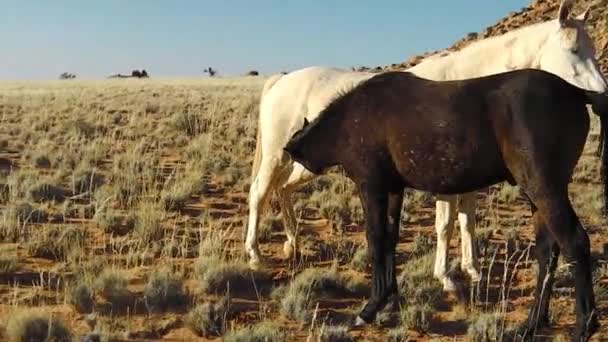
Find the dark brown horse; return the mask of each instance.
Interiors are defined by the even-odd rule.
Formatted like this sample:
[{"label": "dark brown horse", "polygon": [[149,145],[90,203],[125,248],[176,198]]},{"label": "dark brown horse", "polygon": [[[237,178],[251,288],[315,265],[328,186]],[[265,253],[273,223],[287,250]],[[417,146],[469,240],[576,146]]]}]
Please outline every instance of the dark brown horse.
[{"label": "dark brown horse", "polygon": [[[591,271],[589,239],[572,207],[567,190],[575,166],[582,152],[589,129],[589,118],[585,104],[593,104],[596,112],[601,111],[599,102],[605,100],[603,95],[582,90],[554,75],[540,70],[527,69],[461,81],[439,82],[419,78],[410,73],[390,72],[373,77],[336,99],[311,123],[294,135],[284,150],[294,159],[316,174],[334,165],[340,165],[356,184],[366,213],[368,247],[373,260],[372,294],[357,318],[357,324],[369,323],[397,290],[395,271],[395,249],[398,237],[404,187],[441,194],[457,194],[473,191],[503,181],[519,185],[530,201],[536,233],[536,257],[539,263],[537,284],[546,284],[544,291],[537,285],[535,303],[531,309],[524,332],[529,337],[534,329],[548,323],[548,310],[556,258],[561,251],[568,262],[574,265],[576,304],[576,340],[587,340],[599,327],[595,307]],[[607,158],[605,152],[602,156],[604,164]]]}]

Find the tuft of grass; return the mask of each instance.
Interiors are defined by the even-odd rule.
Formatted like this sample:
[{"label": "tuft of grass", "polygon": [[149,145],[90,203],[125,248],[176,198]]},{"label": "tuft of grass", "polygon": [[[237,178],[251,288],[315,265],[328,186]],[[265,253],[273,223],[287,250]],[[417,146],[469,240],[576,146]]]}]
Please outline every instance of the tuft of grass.
[{"label": "tuft of grass", "polygon": [[72,334],[60,319],[47,312],[40,310],[35,310],[31,309],[17,312],[17,313],[10,315],[6,328],[7,335],[11,341],[22,341],[24,342],[35,341],[71,342],[72,338]]},{"label": "tuft of grass", "polygon": [[320,332],[318,338],[318,342],[350,342],[355,340],[351,337],[349,333],[349,326],[325,326],[320,329]]},{"label": "tuft of grass", "polygon": [[189,112],[178,112],[173,115],[171,119],[171,123],[174,129],[181,131],[191,137],[204,133],[209,125],[209,120],[201,116],[201,115]]},{"label": "tuft of grass", "polygon": [[420,332],[424,332],[428,331],[430,324],[434,311],[432,307],[427,303],[422,304],[418,304],[410,305],[400,311],[400,320],[403,327],[410,330],[414,330]]},{"label": "tuft of grass", "polygon": [[50,201],[61,202],[65,200],[67,193],[65,190],[60,187],[47,183],[38,183],[29,188],[28,193],[28,198],[35,202],[41,202]]},{"label": "tuft of grass", "polygon": [[68,296],[68,303],[74,306],[78,312],[83,313],[88,313],[92,312],[95,302],[94,291],[92,285],[87,281],[83,279],[78,279],[76,283],[69,289]]},{"label": "tuft of grass", "polygon": [[389,330],[387,336],[387,342],[408,342],[410,341],[408,336],[409,334],[408,329],[404,327],[397,327],[399,328],[394,328]]},{"label": "tuft of grass", "polygon": [[83,247],[85,239],[85,233],[81,229],[74,227],[45,227],[40,233],[27,241],[26,247],[30,256],[56,260],[66,258],[72,250]]},{"label": "tuft of grass", "polygon": [[8,215],[12,216],[13,219],[21,223],[41,223],[47,221],[49,216],[48,213],[41,209],[34,207],[28,203],[22,202],[8,209]]},{"label": "tuft of grass", "polygon": [[105,268],[94,282],[94,289],[106,300],[110,303],[112,308],[119,310],[126,308],[132,301],[132,294],[127,288],[127,279],[124,274],[124,273],[114,268]]},{"label": "tuft of grass", "polygon": [[224,297],[215,303],[207,302],[198,305],[187,314],[185,322],[187,327],[199,336],[207,338],[220,336],[224,334],[226,327],[226,321],[229,311],[230,301],[228,297]]},{"label": "tuft of grass", "polygon": [[105,208],[96,212],[93,219],[98,225],[106,233],[112,233],[121,236],[126,234],[133,230],[135,223],[135,217],[131,215],[124,218],[116,211],[109,208]]},{"label": "tuft of grass", "polygon": [[500,186],[500,190],[498,192],[497,196],[498,200],[502,202],[510,205],[515,203],[516,199],[517,200],[521,193],[519,186],[512,186],[508,183],[504,183]]},{"label": "tuft of grass", "polygon": [[501,341],[503,334],[502,328],[504,323],[504,315],[497,313],[481,313],[471,317],[467,333],[466,340],[470,342]]},{"label": "tuft of grass", "polygon": [[405,300],[407,306],[419,305],[424,306],[428,304],[431,307],[435,307],[440,301],[442,297],[442,286],[434,277],[432,273],[435,254],[434,249],[428,250],[426,254],[410,260],[405,264],[403,270],[398,278],[398,284],[400,296]]},{"label": "tuft of grass", "polygon": [[144,289],[144,297],[147,308],[151,312],[157,312],[166,311],[167,309],[180,307],[184,305],[186,301],[186,296],[183,289],[183,283],[182,279],[173,273],[166,270],[160,270],[151,274]]},{"label": "tuft of grass", "polygon": [[155,202],[141,202],[136,213],[134,232],[140,240],[145,244],[162,239],[164,236],[164,230],[161,224],[164,216],[164,211],[160,204]]},{"label": "tuft of grass", "polygon": [[290,284],[279,287],[273,292],[272,296],[277,299],[280,299],[281,307],[281,313],[290,318],[302,321],[309,321],[311,318],[311,309],[319,299],[337,296],[352,295],[362,295],[368,291],[367,285],[361,281],[347,274],[339,272],[336,263],[332,267],[323,269],[313,268],[306,269],[295,278]]},{"label": "tuft of grass", "polygon": [[225,293],[229,288],[230,294],[255,294],[256,289],[260,290],[263,284],[271,282],[271,276],[268,272],[260,270],[251,270],[246,262],[242,261],[226,261],[217,256],[203,256],[198,258],[195,267],[195,271],[199,278],[201,290],[207,293]]},{"label": "tuft of grass", "polygon": [[268,321],[264,321],[253,326],[249,326],[239,330],[230,330],[223,338],[223,342],[280,342],[288,340],[284,329],[277,323]]},{"label": "tuft of grass", "polygon": [[182,177],[173,182],[161,192],[161,200],[164,206],[165,210],[180,210],[184,208],[186,203],[191,197],[193,195],[206,191],[206,185],[204,177],[203,166],[196,164],[189,164]]},{"label": "tuft of grass", "polygon": [[12,256],[0,256],[0,275],[8,275],[12,274],[17,270],[18,266],[18,260],[16,256],[14,255],[10,255]]},{"label": "tuft of grass", "polygon": [[431,236],[426,235],[418,233],[414,239],[412,248],[410,252],[413,257],[419,257],[423,255],[428,253],[428,251],[434,248],[433,240]]},{"label": "tuft of grass", "polygon": [[105,177],[95,168],[86,168],[84,169],[76,170],[71,178],[72,191],[74,194],[78,194],[88,192],[94,192],[105,183]]},{"label": "tuft of grass", "polygon": [[366,270],[369,264],[370,258],[368,251],[366,247],[362,245],[356,251],[350,263],[351,268],[358,271],[362,272]]}]

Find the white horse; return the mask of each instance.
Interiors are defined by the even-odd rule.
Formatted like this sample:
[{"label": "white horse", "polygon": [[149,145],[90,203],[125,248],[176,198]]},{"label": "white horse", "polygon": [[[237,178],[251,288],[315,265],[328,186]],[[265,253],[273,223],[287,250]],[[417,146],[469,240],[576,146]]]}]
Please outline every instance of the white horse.
[{"label": "white horse", "polygon": [[[321,67],[309,67],[284,75],[275,75],[266,82],[260,103],[260,114],[249,199],[249,217],[245,247],[250,259],[249,263],[252,268],[260,267],[261,259],[257,239],[259,216],[271,190],[276,191],[283,217],[287,239],[283,249],[287,258],[291,257],[296,248],[297,222],[290,196],[297,187],[316,176],[299,164],[292,161],[282,150],[294,132],[301,128],[305,118],[311,122],[340,91],[347,90],[376,74]],[[437,80],[453,80],[477,77],[523,68],[537,68],[551,72],[579,87],[604,93],[608,86],[598,67],[593,44],[584,26],[589,10],[575,18],[569,18],[572,1],[562,0],[557,19],[524,27],[499,36],[478,41],[457,52],[430,56],[421,63],[407,70],[421,77]],[[436,211],[437,250],[434,274],[442,283],[445,290],[452,290],[454,285],[447,275],[448,250],[456,210],[460,226],[462,245],[462,259],[461,268],[469,274],[474,281],[480,280],[474,245],[475,193],[448,196],[437,196]],[[459,196],[460,206],[455,207]]]}]

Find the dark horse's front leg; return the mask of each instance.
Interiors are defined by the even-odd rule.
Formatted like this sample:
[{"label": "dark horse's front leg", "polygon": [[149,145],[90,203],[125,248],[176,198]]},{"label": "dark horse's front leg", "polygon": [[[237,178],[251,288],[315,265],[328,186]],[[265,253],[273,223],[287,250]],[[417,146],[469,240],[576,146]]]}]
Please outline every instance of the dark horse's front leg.
[{"label": "dark horse's front leg", "polygon": [[397,292],[395,250],[399,235],[399,228],[400,214],[403,196],[403,191],[389,192],[379,184],[367,183],[359,186],[362,203],[366,213],[367,224],[366,233],[368,248],[372,263],[372,292],[367,304],[360,313],[355,324],[360,325],[373,322],[378,311],[386,305],[389,297]]},{"label": "dark horse's front leg", "polygon": [[534,304],[529,313],[527,320],[520,329],[524,337],[529,338],[533,337],[537,329],[548,326],[549,322],[548,314],[549,310],[549,303],[553,289],[554,275],[560,252],[559,247],[535,206],[531,203],[532,211],[532,220],[536,233],[535,242],[536,240],[535,254],[538,264],[538,270]]}]

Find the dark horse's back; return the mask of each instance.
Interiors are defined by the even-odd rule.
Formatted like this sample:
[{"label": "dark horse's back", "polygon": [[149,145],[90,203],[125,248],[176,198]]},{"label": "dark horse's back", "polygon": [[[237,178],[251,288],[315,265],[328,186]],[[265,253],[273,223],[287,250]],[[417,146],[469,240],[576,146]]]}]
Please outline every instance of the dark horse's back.
[{"label": "dark horse's back", "polygon": [[[367,165],[382,164],[390,160],[395,184],[435,193],[450,194],[469,192],[504,180],[514,183],[516,179],[526,179],[526,174],[514,178],[512,171],[516,165],[507,165],[510,160],[519,163],[538,158],[548,159],[542,165],[556,168],[555,175],[568,181],[571,175],[559,173],[564,164],[560,158],[569,158],[568,163],[576,163],[584,145],[589,123],[585,102],[585,92],[550,73],[533,69],[526,69],[478,78],[459,81],[438,82],[420,78],[410,73],[392,72],[381,74],[366,81],[332,105],[351,116],[347,120],[357,124],[349,126],[348,135],[367,137],[353,146],[355,155],[368,156]],[[581,137],[567,147],[560,144],[570,135]],[[533,151],[546,151],[546,156],[534,155]],[[563,153],[565,149],[574,149],[572,153]],[[356,173],[365,170],[351,170]]]}]

